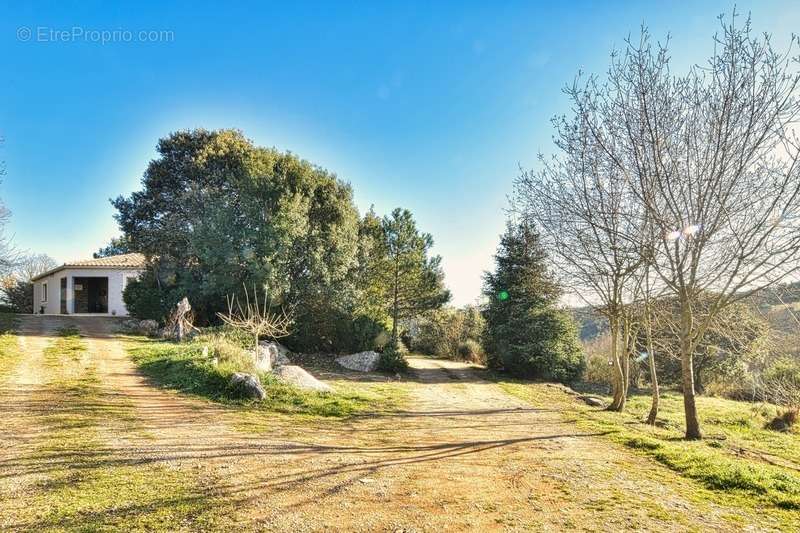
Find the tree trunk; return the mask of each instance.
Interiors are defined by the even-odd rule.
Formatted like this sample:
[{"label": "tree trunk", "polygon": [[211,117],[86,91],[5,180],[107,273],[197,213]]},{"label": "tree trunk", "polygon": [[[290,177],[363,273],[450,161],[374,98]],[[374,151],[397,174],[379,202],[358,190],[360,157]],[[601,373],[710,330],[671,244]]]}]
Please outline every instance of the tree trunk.
[{"label": "tree trunk", "polygon": [[648,324],[648,329],[646,333],[647,337],[647,346],[649,363],[650,377],[652,396],[651,408],[647,418],[646,423],[650,425],[654,425],[658,415],[659,403],[660,396],[654,354],[650,327]]},{"label": "tree trunk", "polygon": [[622,359],[621,363],[623,371],[623,399],[627,398],[630,386],[630,357],[632,348],[631,343],[632,342],[631,335],[631,329],[629,321],[626,319],[623,331],[624,333],[624,342],[621,355]]},{"label": "tree trunk", "polygon": [[399,257],[395,262],[395,271],[393,293],[393,312],[392,316],[393,320],[392,333],[392,342],[393,346],[397,346],[398,336],[398,315],[399,307],[398,294],[399,290],[398,286],[399,282]]},{"label": "tree trunk", "polygon": [[695,398],[695,391],[692,354],[691,332],[692,318],[689,311],[685,310],[682,313],[681,344],[681,356],[682,378],[685,418],[686,424],[686,439],[693,440],[698,440],[702,438],[697,412]]},{"label": "tree trunk", "polygon": [[619,354],[619,326],[616,320],[611,320],[611,352],[612,364],[614,368],[614,378],[612,383],[613,399],[607,410],[620,412],[624,409],[625,401],[625,387],[624,380],[625,378]]}]

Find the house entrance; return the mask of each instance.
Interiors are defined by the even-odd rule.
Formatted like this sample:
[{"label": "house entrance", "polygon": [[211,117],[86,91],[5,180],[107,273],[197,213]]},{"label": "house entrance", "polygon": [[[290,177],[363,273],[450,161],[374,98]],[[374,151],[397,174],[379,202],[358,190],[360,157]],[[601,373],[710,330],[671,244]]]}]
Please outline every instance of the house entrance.
[{"label": "house entrance", "polygon": [[108,277],[74,277],[73,284],[75,307],[75,313],[108,313]]}]

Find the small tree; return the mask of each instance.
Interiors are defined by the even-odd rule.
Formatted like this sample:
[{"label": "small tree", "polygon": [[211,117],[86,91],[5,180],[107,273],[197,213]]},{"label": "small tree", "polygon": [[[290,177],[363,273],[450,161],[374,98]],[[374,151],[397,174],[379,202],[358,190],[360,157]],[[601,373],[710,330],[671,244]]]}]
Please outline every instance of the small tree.
[{"label": "small tree", "polygon": [[[258,291],[254,286],[252,301],[245,285],[244,290],[245,300],[244,304],[234,296],[228,296],[228,313],[218,313],[219,318],[226,324],[238,330],[248,333],[253,336],[254,344],[254,356],[258,358],[259,348],[259,338],[266,337],[275,340],[289,335],[293,319],[293,312],[284,308],[277,312],[273,312],[268,297],[268,292],[264,291],[263,301],[259,302]],[[267,357],[266,366],[267,371],[271,371],[271,360]]]}]

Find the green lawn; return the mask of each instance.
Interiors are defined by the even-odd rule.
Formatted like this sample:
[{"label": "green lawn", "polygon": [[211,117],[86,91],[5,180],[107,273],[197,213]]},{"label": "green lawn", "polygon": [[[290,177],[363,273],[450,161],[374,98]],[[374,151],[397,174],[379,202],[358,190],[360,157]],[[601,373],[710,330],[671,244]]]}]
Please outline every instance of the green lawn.
[{"label": "green lawn", "polygon": [[800,434],[795,432],[781,433],[763,429],[779,410],[776,406],[741,402],[718,398],[698,397],[698,407],[705,436],[700,442],[683,440],[683,407],[681,394],[669,392],[663,394],[658,424],[655,428],[643,423],[650,409],[650,396],[637,394],[629,399],[625,413],[616,413],[590,408],[571,396],[546,385],[515,382],[500,382],[506,392],[537,405],[546,406],[555,403],[564,408],[564,416],[574,420],[580,428],[606,433],[606,438],[646,456],[699,483],[729,501],[734,498],[741,505],[771,508],[789,520],[797,520],[800,507]]},{"label": "green lawn", "polygon": [[379,384],[354,384],[342,381],[332,382],[335,392],[325,393],[306,391],[279,381],[270,374],[260,373],[259,377],[268,397],[261,401],[241,400],[228,386],[231,375],[236,371],[253,372],[244,361],[234,358],[214,364],[211,355],[203,356],[203,348],[208,344],[203,340],[183,344],[153,340],[137,339],[128,341],[127,346],[130,355],[141,371],[159,386],[233,405],[295,415],[306,415],[322,417],[346,417],[361,413],[394,410],[402,402],[404,395],[402,388],[385,386]]}]

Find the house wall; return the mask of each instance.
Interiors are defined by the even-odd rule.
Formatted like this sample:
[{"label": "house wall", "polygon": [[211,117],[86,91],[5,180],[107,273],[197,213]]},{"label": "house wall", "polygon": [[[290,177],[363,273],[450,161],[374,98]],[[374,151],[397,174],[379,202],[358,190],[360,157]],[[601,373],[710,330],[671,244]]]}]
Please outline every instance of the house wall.
[{"label": "house wall", "polygon": [[[60,279],[67,276],[67,309],[69,314],[73,314],[75,309],[74,294],[74,277],[108,277],[108,303],[109,315],[127,316],[128,312],[122,299],[122,292],[124,288],[126,279],[130,277],[135,278],[141,274],[141,270],[106,269],[98,268],[66,268],[34,282],[34,313],[39,314],[43,305],[45,314],[60,314]],[[47,302],[42,302],[43,287],[47,283]]]}]

